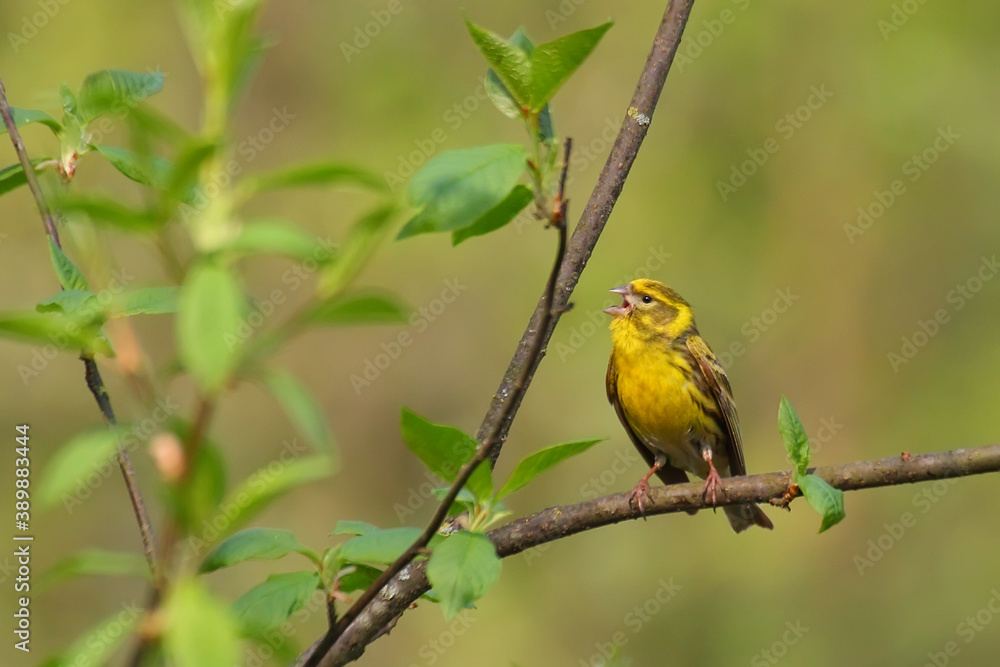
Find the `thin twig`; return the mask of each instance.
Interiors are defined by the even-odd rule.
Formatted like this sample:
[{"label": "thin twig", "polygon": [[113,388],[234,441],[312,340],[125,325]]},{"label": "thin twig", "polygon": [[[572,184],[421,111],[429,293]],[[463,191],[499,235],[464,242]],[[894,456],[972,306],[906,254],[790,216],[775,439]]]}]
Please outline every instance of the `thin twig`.
[{"label": "thin twig", "polygon": [[[1000,445],[919,455],[903,456],[817,468],[809,470],[844,492],[975,475],[1000,471]],[[641,515],[625,492],[569,505],[552,507],[502,526],[488,534],[500,556],[506,558],[532,548],[582,532],[625,521],[640,519]],[[392,581],[394,596],[377,600],[337,643],[322,667],[339,667],[359,658],[384,624],[395,621],[409,606],[430,588],[426,575],[425,562],[419,562],[410,567],[406,581],[397,578]],[[791,482],[791,472],[784,471],[724,479],[722,491],[726,499],[718,504],[767,503],[770,499],[781,497]],[[644,505],[646,516],[712,508],[711,501],[703,496],[703,483],[695,482],[651,488],[651,501]]]},{"label": "thin twig", "polygon": [[[39,210],[47,235],[56,247],[62,248],[57,228],[14,120],[3,83],[0,78],[0,112],[24,173],[26,181]],[[140,533],[145,557],[154,581],[158,581],[159,575],[156,558],[156,544],[154,531],[140,491],[129,453],[119,437],[117,457]],[[81,356],[85,369],[85,380],[109,428],[117,430],[117,421],[101,375],[93,357],[85,354]]]},{"label": "thin twig", "polygon": [[[457,496],[477,468],[486,461],[498,440],[503,420],[499,420],[486,438],[480,441],[474,456],[458,472],[447,493],[438,506],[431,520],[416,541],[379,576],[329,630],[315,647],[305,663],[305,667],[314,667],[324,660],[329,649],[343,632],[378,594],[387,583],[424,551],[427,545],[439,530]],[[558,230],[558,242],[554,264],[547,282],[543,301],[546,306],[542,319],[542,327],[546,328],[553,315],[554,292],[565,255],[567,236],[565,220],[568,202],[564,190],[572,141],[568,137],[565,142],[564,157],[559,190],[555,198],[550,216],[549,224]],[[530,367],[529,363],[512,386],[506,410],[514,411],[519,403],[519,395],[525,390]],[[540,357],[543,347],[543,337],[540,330],[529,343],[528,359]]]}]

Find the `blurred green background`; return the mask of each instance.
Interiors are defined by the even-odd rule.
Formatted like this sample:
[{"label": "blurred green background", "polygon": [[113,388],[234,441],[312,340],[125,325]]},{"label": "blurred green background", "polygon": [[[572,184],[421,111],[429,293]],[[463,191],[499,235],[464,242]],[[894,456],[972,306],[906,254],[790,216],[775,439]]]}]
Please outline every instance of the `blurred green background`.
[{"label": "blurred green background", "polygon": [[[521,410],[498,466],[501,479],[524,455],[555,442],[594,436],[610,438],[509,500],[515,515],[632,487],[644,470],[605,399],[607,290],[648,269],[695,305],[701,332],[728,366],[741,417],[749,470],[756,473],[788,467],[775,426],[780,394],[790,397],[814,440],[819,465],[995,443],[1000,426],[995,379],[1000,369],[997,339],[1000,152],[997,3],[698,1],[642,151]],[[435,605],[422,604],[368,650],[362,665],[600,665],[614,643],[622,664],[816,665],[993,664],[1000,649],[1000,592],[997,476],[987,475],[949,484],[906,486],[847,495],[847,521],[818,537],[819,517],[800,500],[789,514],[769,508],[777,530],[733,535],[722,515],[660,517],[587,533],[505,561],[499,583],[474,610],[447,624]],[[237,115],[236,143],[259,132],[279,109],[292,120],[243,166],[246,173],[304,160],[339,157],[388,173],[429,152],[522,139],[520,129],[475,95],[485,69],[462,24],[462,15],[505,35],[523,24],[536,43],[613,18],[616,25],[553,102],[557,134],[575,138],[570,213],[575,221],[603,164],[662,14],[661,3],[543,2],[418,3],[406,1],[383,27],[387,2],[270,3],[260,29],[275,39]],[[555,238],[533,222],[452,248],[444,235],[386,244],[360,283],[394,290],[419,314],[414,326],[323,330],[299,339],[279,356],[319,397],[340,444],[341,466],[337,475],[290,494],[255,523],[291,529],[307,544],[322,549],[335,522],[346,517],[394,527],[410,501],[416,511],[401,521],[419,526],[430,516],[425,472],[398,437],[399,407],[475,432],[544,283]],[[173,7],[167,2],[9,0],[0,5],[0,68],[12,105],[58,111],[57,88],[102,68],[165,71],[165,89],[151,103],[191,129],[198,124],[200,85]],[[61,355],[25,381],[17,368],[31,365],[32,347],[0,341],[0,421],[13,444],[15,423],[30,423],[35,480],[59,443],[100,420],[73,355]],[[35,511],[35,574],[74,551],[90,547],[138,551],[140,540],[116,470],[79,508]],[[123,605],[143,604],[141,580],[83,579],[33,596],[33,653],[26,657],[4,642],[4,664],[33,664]],[[28,309],[57,290],[41,225],[27,189],[0,198],[0,309]],[[260,389],[246,385],[225,399],[210,434],[228,455],[231,483],[303,444],[280,410]],[[155,246],[133,237],[69,228],[65,244],[98,287],[115,268],[150,286],[167,280]],[[250,213],[292,217],[312,233],[336,240],[367,200],[360,193],[302,190],[260,199]],[[232,600],[269,573],[301,566],[290,557],[276,563],[250,563],[211,576],[215,589]],[[174,356],[171,319],[147,316],[136,323],[145,351],[157,366]],[[135,197],[137,191],[102,161],[84,159],[77,185]],[[275,259],[246,263],[248,284],[259,297],[280,286],[290,263]],[[146,417],[112,361],[101,366],[122,421]],[[414,339],[369,386],[351,383],[404,330]],[[304,647],[323,631],[323,613],[295,617],[293,640]],[[56,150],[48,130],[33,125],[22,132],[33,156]],[[155,474],[144,446],[133,455],[156,516]],[[4,600],[12,599],[11,547],[0,558]],[[191,386],[177,381],[167,390],[190,417]],[[112,253],[112,267],[87,263],[92,242]],[[917,333],[941,308],[947,317],[931,337]],[[13,452],[0,459],[5,488],[13,478]],[[0,142],[0,164],[16,161],[7,140]],[[459,293],[450,305],[436,302],[447,288]],[[245,664],[263,664],[249,644]],[[105,141],[127,146],[126,131]]]}]

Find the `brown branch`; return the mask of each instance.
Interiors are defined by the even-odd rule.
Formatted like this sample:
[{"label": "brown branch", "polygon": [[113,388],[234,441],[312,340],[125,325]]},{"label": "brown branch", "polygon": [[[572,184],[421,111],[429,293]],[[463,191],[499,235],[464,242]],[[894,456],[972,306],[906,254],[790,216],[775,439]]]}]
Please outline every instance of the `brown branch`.
[{"label": "brown branch", "polygon": [[[532,315],[499,387],[492,400],[478,433],[478,441],[483,442],[488,434],[499,424],[499,438],[491,453],[491,464],[495,464],[523,395],[511,397],[513,385],[527,368],[526,380],[529,384],[543,354],[533,359],[527,354],[535,331],[542,331],[543,348],[548,342],[561,315],[568,307],[570,298],[606,224],[644,139],[669,70],[675,55],[694,0],[671,0],[667,7],[620,129],[601,174],[569,242],[567,254],[555,292],[554,315],[546,328],[541,326],[546,309],[543,296]],[[507,410],[507,403],[515,402],[513,410]]]},{"label": "brown branch", "polygon": [[[561,315],[568,307],[570,297],[610,215],[642,143],[677,49],[694,0],[671,0],[666,9],[624,120],[603,170],[568,244],[568,250],[557,261],[556,268],[529,322],[478,432],[479,449],[475,458],[463,470],[465,481],[481,460],[483,449],[494,465],[524,394],[544,354],[544,350]],[[360,656],[366,645],[375,639],[385,626],[405,610],[409,602],[389,617],[371,611],[380,608],[400,576],[381,576],[341,619],[339,624],[308,650],[307,666],[339,664],[344,655]],[[565,165],[560,181],[560,192],[551,221],[565,226]],[[396,572],[423,569],[420,563],[407,565],[413,558],[408,552],[389,568]],[[437,516],[451,504],[447,497],[439,507],[431,524],[436,530],[444,516]],[[462,484],[453,484],[450,490],[457,493]]]},{"label": "brown branch", "polygon": [[[26,182],[39,210],[47,235],[57,247],[62,248],[57,228],[18,130],[8,101],[2,79],[0,79],[0,113],[24,173]],[[129,453],[119,438],[117,458],[140,532],[145,557],[154,581],[159,577],[157,568],[155,534],[139,488]],[[117,421],[101,375],[93,357],[85,354],[80,357],[85,367],[85,380],[109,428],[116,429]]]},{"label": "brown branch", "polygon": [[[1000,471],[1000,444],[922,455],[902,456],[817,468],[809,470],[844,492],[959,477]],[[626,492],[569,505],[552,507],[510,523],[488,533],[501,557],[508,557],[532,548],[585,531],[642,517],[636,507],[629,502]],[[343,634],[322,667],[339,667],[359,658],[384,624],[395,619],[430,588],[425,571],[425,562],[417,562],[407,569],[405,578],[397,576],[386,588],[392,594],[380,596],[356,622],[352,632]],[[749,502],[766,503],[773,498],[780,498],[791,483],[791,472],[773,472],[748,477],[724,478],[719,506]],[[644,504],[646,516],[675,513],[695,509],[708,509],[712,505],[703,497],[703,483],[697,482],[651,488],[651,502]]]}]

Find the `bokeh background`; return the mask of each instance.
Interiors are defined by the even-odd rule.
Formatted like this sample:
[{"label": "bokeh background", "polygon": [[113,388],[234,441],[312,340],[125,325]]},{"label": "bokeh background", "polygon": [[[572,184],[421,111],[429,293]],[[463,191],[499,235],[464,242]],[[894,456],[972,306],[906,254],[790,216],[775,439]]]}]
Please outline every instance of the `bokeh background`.
[{"label": "bokeh background", "polygon": [[[997,442],[998,309],[1000,44],[996,3],[845,2],[833,3],[698,1],[641,154],[528,394],[498,466],[501,479],[521,457],[548,444],[598,435],[609,439],[509,500],[515,515],[630,488],[644,471],[605,399],[607,289],[648,270],[694,303],[702,333],[727,364],[742,419],[748,466],[755,473],[788,467],[775,425],[779,397],[790,397],[813,439],[817,465]],[[777,529],[733,535],[722,515],[662,517],[594,531],[503,562],[501,581],[474,610],[447,624],[435,605],[422,604],[368,650],[362,665],[600,665],[614,643],[620,664],[817,665],[994,664],[1000,641],[1000,585],[997,475],[848,494],[846,522],[817,536],[819,517],[800,500],[789,513],[768,509]],[[537,43],[614,18],[616,25],[552,104],[558,134],[575,138],[570,214],[579,214],[606,156],[663,11],[662,4],[585,1],[409,3],[354,53],[347,48],[386,2],[271,2],[260,25],[275,40],[237,114],[235,141],[257,134],[279,108],[295,118],[244,166],[247,173],[298,161],[340,157],[390,174],[421,153],[522,139],[521,130],[476,95],[485,66],[466,35],[462,15],[506,35],[522,24]],[[309,333],[280,354],[280,361],[316,392],[340,444],[339,473],[288,495],[254,523],[291,529],[306,543],[322,549],[337,519],[361,519],[384,526],[420,525],[430,514],[425,473],[397,435],[400,405],[474,433],[539,294],[551,259],[553,235],[530,223],[452,248],[444,235],[387,243],[360,282],[393,290],[413,308],[436,313],[423,327],[366,327]],[[193,130],[201,107],[199,80],[170,2],[11,0],[0,4],[0,69],[13,105],[58,111],[57,87],[101,68],[161,69],[167,82],[152,104]],[[26,381],[17,368],[31,363],[32,347],[0,340],[0,423],[12,444],[14,423],[30,423],[35,480],[61,441],[100,422],[76,358],[63,354]],[[81,548],[139,551],[137,533],[117,471],[78,508],[35,511],[35,573]],[[144,600],[140,579],[84,579],[34,595],[34,651],[25,657],[4,641],[4,664],[34,664],[118,608]],[[57,290],[34,203],[23,189],[0,198],[0,308],[28,309]],[[227,456],[232,483],[303,441],[268,395],[247,385],[225,400],[210,432]],[[138,284],[162,284],[167,278],[154,245],[135,238],[69,229],[66,242],[95,284],[106,284],[111,267],[136,275]],[[251,213],[292,217],[311,233],[336,239],[368,201],[359,193],[301,189],[258,200]],[[215,589],[232,600],[269,573],[302,566],[291,557],[277,563],[247,564],[212,576]],[[145,352],[160,367],[174,356],[169,316],[137,321]],[[94,158],[81,162],[78,185],[134,197],[135,189]],[[403,330],[414,340],[368,387],[350,382]],[[273,290],[291,264],[274,258],[243,265],[255,294]],[[122,421],[146,417],[111,361],[104,373]],[[323,613],[295,618],[294,641],[304,647],[323,631]],[[157,517],[162,513],[147,451],[138,449],[135,462]],[[55,150],[49,131],[34,125],[23,132],[32,155]],[[162,385],[190,417],[191,387],[183,381]],[[22,35],[47,5],[50,17],[16,49],[10,35]],[[930,336],[913,335],[942,308],[948,320]],[[13,597],[10,548],[4,550],[3,600]],[[87,263],[91,245],[113,256],[112,265]],[[0,458],[5,490],[13,479],[13,452]],[[442,308],[434,303],[451,284],[459,296]],[[14,163],[13,150],[1,142],[1,164]],[[905,339],[922,344],[901,363]],[[249,644],[245,664],[260,664]],[[107,143],[128,144],[123,131]]]}]

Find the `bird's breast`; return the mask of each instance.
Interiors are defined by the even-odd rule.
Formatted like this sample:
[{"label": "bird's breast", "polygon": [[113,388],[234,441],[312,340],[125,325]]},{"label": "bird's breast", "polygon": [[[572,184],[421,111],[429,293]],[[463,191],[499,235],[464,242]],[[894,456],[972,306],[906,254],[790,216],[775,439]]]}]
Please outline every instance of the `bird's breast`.
[{"label": "bird's breast", "polygon": [[617,388],[620,402],[632,427],[651,448],[664,452],[675,465],[700,475],[704,463],[698,451],[698,443],[705,441],[712,443],[722,434],[710,413],[715,411],[714,404],[701,392],[693,381],[692,361],[680,352],[666,347],[646,346],[644,350],[616,350]]}]

